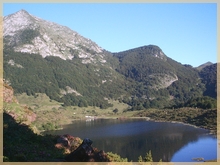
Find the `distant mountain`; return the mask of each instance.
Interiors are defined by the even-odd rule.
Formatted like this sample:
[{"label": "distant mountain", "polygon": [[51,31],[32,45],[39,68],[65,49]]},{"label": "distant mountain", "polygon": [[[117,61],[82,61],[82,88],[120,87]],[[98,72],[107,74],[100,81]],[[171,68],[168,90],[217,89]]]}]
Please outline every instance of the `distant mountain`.
[{"label": "distant mountain", "polygon": [[204,92],[205,97],[206,96],[209,96],[215,98],[217,98],[217,64],[218,63],[214,64],[207,65],[200,70],[199,74],[201,78],[203,83],[205,84],[205,88],[206,88]]},{"label": "distant mountain", "polygon": [[[37,93],[46,93],[51,99],[55,99],[65,103],[65,105],[79,105],[83,106],[90,105],[103,106],[108,103],[104,98],[112,94],[111,90],[116,90],[122,83],[121,76],[112,68],[116,64],[112,56],[109,56],[109,53],[101,48],[91,40],[81,36],[76,32],[68,28],[36,17],[23,10],[21,10],[4,18],[4,29],[3,33],[4,39],[4,77],[8,83],[12,85],[16,93],[20,93],[25,92],[29,95]],[[113,83],[115,86],[110,88]],[[108,63],[105,62],[108,58]]]},{"label": "distant mountain", "polygon": [[203,90],[203,86],[200,82],[200,78],[197,70],[187,65],[183,65],[173,60],[164,54],[164,53],[158,46],[152,45],[146,46],[137,48],[122,52],[114,53],[114,57],[118,57],[120,64],[116,69],[119,73],[123,74],[126,78],[134,80],[137,84],[133,86],[133,95],[139,97],[128,102],[133,106],[138,104],[135,102],[141,102],[144,107],[155,107],[160,107],[175,105],[180,105],[189,99],[201,95]]},{"label": "distant mountain", "polygon": [[200,71],[207,66],[209,66],[213,64],[212,62],[207,62],[195,68],[198,69]]},{"label": "distant mountain", "polygon": [[36,17],[23,10],[4,17],[4,29],[3,33],[4,45],[4,65],[4,76],[5,82],[11,85],[16,93],[26,93],[33,96],[37,93],[46,93],[52,99],[63,103],[64,106],[73,105],[82,106],[97,106],[104,108],[111,106],[108,102],[109,99],[115,99],[126,103],[132,106],[130,110],[147,108],[152,107],[161,108],[166,107],[181,106],[190,99],[202,96],[205,92],[212,88],[207,88],[208,79],[202,78],[203,73],[188,65],[183,65],[170,58],[163,52],[161,48],[155,45],[144,46],[117,53],[112,53],[107,51],[100,47],[94,42],[80,35],[76,32],[68,28]]},{"label": "distant mountain", "polygon": [[[149,83],[146,85],[149,85],[156,89],[165,88],[169,86],[174,82],[178,80],[178,78],[175,72],[173,67],[168,63],[167,62],[167,57],[159,47],[154,45],[147,45],[149,46],[145,46],[113,54],[113,55],[119,59],[120,64],[118,68],[116,70],[120,73],[139,82],[144,82]],[[155,80],[157,80],[156,84]]]}]

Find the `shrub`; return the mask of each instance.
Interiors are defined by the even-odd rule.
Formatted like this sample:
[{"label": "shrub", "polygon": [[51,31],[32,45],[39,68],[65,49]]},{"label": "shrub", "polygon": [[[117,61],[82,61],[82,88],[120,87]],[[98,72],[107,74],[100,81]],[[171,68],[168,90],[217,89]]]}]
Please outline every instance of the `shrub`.
[{"label": "shrub", "polygon": [[117,154],[111,153],[113,152],[107,152],[107,156],[110,161],[115,162],[128,162],[127,158],[121,158],[121,156]]}]

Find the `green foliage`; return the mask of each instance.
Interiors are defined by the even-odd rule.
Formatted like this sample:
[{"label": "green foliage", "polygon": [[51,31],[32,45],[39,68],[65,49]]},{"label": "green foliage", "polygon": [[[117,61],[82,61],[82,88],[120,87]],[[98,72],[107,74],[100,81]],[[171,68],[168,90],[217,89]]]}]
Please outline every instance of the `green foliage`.
[{"label": "green foliage", "polygon": [[20,44],[31,44],[31,42],[35,37],[39,36],[40,32],[39,34],[39,31],[31,29],[26,29],[22,31],[20,37]]},{"label": "green foliage", "polygon": [[[55,98],[57,95],[59,91],[58,85],[52,70],[47,64],[45,60],[39,55],[33,54],[27,54],[14,52],[6,51],[8,52],[4,52],[4,76],[5,78],[10,80],[11,83],[15,93],[26,93],[29,95],[33,95],[36,93],[45,93],[53,98]],[[9,62],[7,61],[12,60],[24,67],[23,68],[19,68],[11,65],[7,63]]]},{"label": "green foliage", "polygon": [[213,98],[206,96],[202,96],[204,97],[200,97],[191,99],[187,102],[186,102],[184,106],[189,107],[194,107],[206,109],[212,109],[217,108],[217,100]]},{"label": "green foliage", "polygon": [[40,35],[39,31],[38,30],[37,28],[36,30],[30,29],[23,29],[25,30],[20,30],[16,36],[15,38],[14,35],[12,40],[11,38],[13,37],[9,36],[4,36],[4,43],[10,43],[10,46],[5,44],[4,46],[4,50],[11,50],[12,47],[18,46],[26,44],[33,44],[31,43],[34,38]]},{"label": "green foliage", "polygon": [[[146,108],[158,108],[171,107],[175,105],[181,106],[190,98],[202,96],[204,89],[204,84],[199,80],[199,76],[198,71],[190,66],[181,64],[165,56],[158,56],[161,58],[156,58],[154,54],[160,55],[162,51],[161,49],[155,46],[146,46],[122,52],[116,53],[113,55],[118,58],[120,63],[116,69],[119,73],[124,75],[127,79],[129,83],[125,83],[125,88],[131,95],[135,96],[135,99],[131,98],[129,99],[125,98],[123,101],[131,106],[133,108],[130,110],[140,110]],[[160,84],[166,74],[172,77],[178,76],[178,80],[172,83],[169,87],[165,88],[162,85],[159,89],[159,86],[155,88],[155,84]],[[172,99],[169,98],[172,97]]]},{"label": "green foliage", "polygon": [[204,92],[205,97],[206,96],[209,96],[215,98],[217,98],[217,64],[212,64],[214,65],[207,66],[200,71],[199,73],[201,78],[202,78],[202,82],[205,84],[205,88],[206,88]]},{"label": "green foliage", "polygon": [[150,151],[146,153],[146,155],[143,160],[145,161],[143,162],[153,162],[152,153],[151,155],[151,150],[148,150]]},{"label": "green foliage", "polygon": [[47,122],[49,123],[43,124],[42,125],[42,129],[46,131],[48,131],[55,130],[59,128],[55,123]]},{"label": "green foliage", "polygon": [[[165,56],[159,47],[151,45],[113,54],[105,50],[104,55],[107,61],[106,65],[100,64],[82,64],[81,58],[77,58],[79,52],[76,50],[69,49],[74,56],[73,60],[63,60],[58,57],[48,56],[44,58],[37,54],[31,54],[15,52],[8,47],[4,47],[4,78],[10,81],[11,85],[14,89],[15,93],[26,93],[30,96],[39,93],[45,93],[53,100],[63,103],[63,106],[77,106],[81,107],[96,106],[104,109],[112,106],[107,99],[118,99],[132,107],[128,110],[141,110],[151,108],[181,107],[185,106],[189,99],[193,100],[204,95],[216,98],[216,66],[211,66],[203,68],[200,72],[190,66],[181,64]],[[177,76],[178,80],[174,82],[168,87],[163,87],[163,82],[166,77],[170,81]],[[32,38],[38,35],[37,32],[31,31],[22,32],[24,37]],[[210,100],[206,107],[214,108],[215,104]],[[23,67],[18,67],[9,63],[11,59],[17,64]],[[212,75],[207,76],[209,71],[214,71]],[[81,49],[88,51],[85,47],[81,45]],[[61,94],[61,90],[66,92]],[[29,42],[24,40],[25,44]],[[67,86],[71,89],[69,92]],[[80,94],[78,96],[76,92]],[[89,52],[93,54],[94,52]]]},{"label": "green foliage", "polygon": [[194,125],[197,126],[207,129],[211,130],[212,132],[216,134],[217,130],[217,110],[215,109],[209,109],[205,110],[205,109],[194,108],[184,107],[185,108],[171,109],[151,109],[142,111],[135,114],[133,115],[135,116],[148,117],[153,120],[164,121],[176,121]]},{"label": "green foliage", "polygon": [[[79,60],[81,59],[67,60],[63,60],[58,57],[49,57],[43,58],[39,55],[35,54],[30,54],[14,52],[6,49],[4,52],[4,78],[11,81],[11,86],[15,89],[15,93],[26,93],[30,96],[31,95],[35,95],[35,93],[45,93],[52,99],[63,103],[64,106],[74,105],[82,107],[93,106],[97,106],[104,109],[105,108],[113,106],[107,102],[109,101],[103,99],[105,98],[116,98],[121,95],[124,91],[121,87],[123,84],[123,79],[118,76],[117,73],[105,66],[95,66],[92,64],[82,64]],[[66,94],[61,94],[59,90],[67,90],[67,86],[81,94],[82,95],[77,95],[73,92],[69,91],[66,91]],[[11,59],[16,63],[22,66],[22,68],[19,68],[8,63]],[[103,80],[106,80],[106,83],[102,83]]]},{"label": "green foliage", "polygon": [[138,162],[153,162],[153,159],[152,154],[150,149],[148,153],[147,151],[146,154],[144,158],[142,158],[141,154],[138,158]]},{"label": "green foliage", "polygon": [[23,107],[18,104],[14,102],[12,103],[8,103],[4,102],[3,107],[3,112],[8,113],[14,114],[16,117],[16,119],[15,120],[20,123],[28,123],[31,121],[28,121],[28,117],[26,116],[31,115],[34,113],[27,108],[28,107]]},{"label": "green foliage", "polygon": [[[164,61],[164,59],[156,58],[153,55],[150,49],[152,48],[148,47],[145,47],[143,48],[138,48],[118,53],[115,53],[114,56],[119,58],[120,64],[116,70],[127,77],[135,80],[139,82],[146,82],[150,85],[152,85],[156,82],[149,76],[156,73],[170,73],[174,72],[173,68]],[[155,50],[160,52],[160,48],[155,48]]]},{"label": "green foliage", "polygon": [[138,162],[143,162],[143,159],[141,155],[138,157]]},{"label": "green foliage", "polygon": [[10,161],[8,157],[4,156],[3,157],[3,162],[9,162]]},{"label": "green foliage", "polygon": [[107,156],[110,161],[115,162],[128,162],[127,158],[121,158],[121,156],[117,154],[111,152],[107,152]]}]

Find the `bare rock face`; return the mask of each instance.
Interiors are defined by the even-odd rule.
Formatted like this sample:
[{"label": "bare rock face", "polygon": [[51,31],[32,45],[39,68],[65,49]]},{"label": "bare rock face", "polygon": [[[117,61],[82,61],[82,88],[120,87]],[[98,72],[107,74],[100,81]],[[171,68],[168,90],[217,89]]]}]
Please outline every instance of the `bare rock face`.
[{"label": "bare rock face", "polygon": [[12,47],[14,51],[32,54],[39,54],[44,58],[47,56],[56,56],[61,58],[64,60],[76,58],[81,58],[83,63],[94,63],[98,62],[105,63],[103,52],[103,49],[94,42],[89,39],[85,38],[69,28],[65,26],[62,26],[53,22],[47,21],[34,16],[30,14],[25,10],[21,10],[15,13],[4,17],[3,33],[4,41],[4,45]]}]

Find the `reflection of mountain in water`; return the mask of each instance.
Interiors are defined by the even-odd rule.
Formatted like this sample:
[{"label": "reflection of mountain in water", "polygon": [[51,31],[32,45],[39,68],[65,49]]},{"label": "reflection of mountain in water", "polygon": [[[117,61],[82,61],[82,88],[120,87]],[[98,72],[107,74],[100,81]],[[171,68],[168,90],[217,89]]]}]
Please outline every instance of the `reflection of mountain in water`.
[{"label": "reflection of mountain in water", "polygon": [[140,155],[144,156],[150,149],[152,152],[154,162],[162,159],[162,161],[171,161],[172,157],[176,152],[189,143],[198,140],[200,135],[202,135],[209,132],[206,130],[197,128],[190,126],[177,123],[161,122],[154,122],[142,120],[109,120],[99,119],[88,122],[80,121],[74,122],[74,124],[68,126],[62,130],[60,130],[53,132],[48,132],[46,133],[59,134],[69,134],[83,138],[89,137],[93,142],[93,146],[97,148],[106,152],[111,152],[116,153],[125,158],[125,156],[129,160],[136,161]]},{"label": "reflection of mountain in water", "polygon": [[[162,158],[162,161],[171,161],[172,156],[179,150],[190,142],[197,141],[200,135],[205,133],[206,131],[202,129],[196,129],[196,128],[180,124],[164,123],[156,123],[154,127],[150,122],[151,131],[141,132],[141,134],[127,136],[121,137],[112,137],[107,140],[104,138],[94,141],[94,146],[95,146],[106,151],[111,151],[117,153],[123,157],[127,157],[130,160],[136,161],[140,155],[145,156],[146,152],[150,150],[152,151],[153,159],[154,161],[158,161]],[[144,130],[144,126],[141,126],[140,129]]]}]

